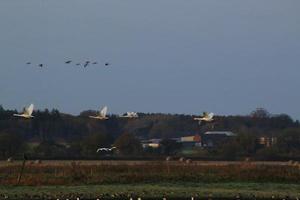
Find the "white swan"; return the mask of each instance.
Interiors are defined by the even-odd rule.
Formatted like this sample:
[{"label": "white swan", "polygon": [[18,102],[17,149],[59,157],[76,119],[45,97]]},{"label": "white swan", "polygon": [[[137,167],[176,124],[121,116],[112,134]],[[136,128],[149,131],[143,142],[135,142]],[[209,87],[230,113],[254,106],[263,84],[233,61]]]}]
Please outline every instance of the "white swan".
[{"label": "white swan", "polygon": [[26,107],[23,114],[15,114],[12,116],[22,117],[27,119],[35,117],[33,116],[32,115],[34,109],[34,105],[32,103],[27,109]]},{"label": "white swan", "polygon": [[104,106],[100,111],[98,115],[94,116],[88,116],[91,118],[101,120],[106,120],[109,118],[107,117],[106,116],[108,109],[108,107],[106,106]]},{"label": "white swan", "polygon": [[115,149],[116,149],[116,147],[113,147],[109,148],[99,148],[97,149],[97,153],[101,151],[104,151],[109,152]]},{"label": "white swan", "polygon": [[138,118],[139,117],[137,113],[135,112],[128,112],[124,115],[120,116],[122,118]]},{"label": "white swan", "polygon": [[213,117],[214,117],[214,113],[208,113],[204,112],[202,117],[194,118],[195,121],[199,121],[199,123],[200,125],[202,121],[206,122],[210,122],[214,120]]}]

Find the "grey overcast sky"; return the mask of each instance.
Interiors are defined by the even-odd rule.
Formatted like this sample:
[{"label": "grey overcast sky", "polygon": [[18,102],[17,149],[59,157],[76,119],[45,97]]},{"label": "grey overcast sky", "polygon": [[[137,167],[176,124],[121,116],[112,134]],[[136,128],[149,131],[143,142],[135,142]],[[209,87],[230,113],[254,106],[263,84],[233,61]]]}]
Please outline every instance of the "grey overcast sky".
[{"label": "grey overcast sky", "polygon": [[[38,109],[56,108],[64,112],[75,114],[87,109],[97,109],[103,105],[108,105],[111,113],[121,113],[128,111],[176,113],[195,114],[208,110],[223,115],[234,114],[247,114],[258,107],[264,107],[272,113],[287,113],[295,119],[300,119],[300,0],[294,0],[139,0],[0,0],[0,104],[7,109],[21,109],[30,103],[34,103]],[[89,59],[101,63],[85,69],[77,66],[63,64],[68,59],[81,62]],[[106,60],[112,64],[108,69],[103,66]],[[42,70],[36,65],[40,63],[47,65]],[[34,65],[25,65],[30,60]]]}]

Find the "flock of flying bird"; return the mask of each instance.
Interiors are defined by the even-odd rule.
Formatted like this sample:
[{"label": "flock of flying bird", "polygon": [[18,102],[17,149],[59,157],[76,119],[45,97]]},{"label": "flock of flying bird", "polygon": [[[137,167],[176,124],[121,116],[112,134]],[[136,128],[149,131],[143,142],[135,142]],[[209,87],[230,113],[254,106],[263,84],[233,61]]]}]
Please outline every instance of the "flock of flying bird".
[{"label": "flock of flying bird", "polygon": [[[99,63],[96,61],[91,62],[93,61],[86,61],[82,63],[77,63],[74,65],[79,66],[83,66],[85,68],[90,65],[96,65]],[[74,61],[70,60],[68,60],[64,62],[66,63],[64,64],[70,64]],[[41,68],[45,67],[45,64],[39,63],[41,64],[36,65]],[[106,66],[110,66],[110,63],[109,62],[105,62],[104,65],[104,66],[108,67]],[[33,64],[30,62],[25,63],[28,65],[29,65]]]},{"label": "flock of flying bird", "polygon": [[[14,114],[13,116],[19,117],[27,119],[34,118],[33,113],[34,109],[34,105],[32,103],[30,106],[25,108],[23,113],[19,114]],[[89,118],[100,120],[108,120],[107,114],[108,108],[107,106],[104,106],[97,114],[93,116],[89,116]],[[214,114],[212,113],[208,113],[204,112],[202,117],[195,117],[194,120],[199,122],[199,126],[202,122],[212,122],[213,120]],[[85,68],[90,65],[96,65],[99,63],[96,61],[86,61],[82,63],[75,63],[76,66],[82,66]],[[118,116],[121,118],[137,118],[139,117],[137,113],[135,112],[126,112],[128,113]],[[107,152],[111,152],[116,149],[118,149],[116,147],[113,147],[109,148],[99,148],[97,149],[97,153],[103,151]],[[64,62],[68,65],[74,62],[72,60],[68,60]],[[41,63],[37,65],[37,66],[41,68],[45,67],[45,65]],[[110,64],[109,62],[105,62],[103,66],[109,66]],[[26,65],[31,65],[32,63],[27,61]]]},{"label": "flock of flying bird", "polygon": [[[29,107],[25,108],[23,113],[19,114],[14,114],[13,116],[19,117],[27,119],[34,118],[33,114],[32,116],[34,110],[34,106],[32,103]],[[108,107],[106,106],[104,106],[97,114],[93,116],[89,116],[89,118],[100,120],[108,120],[109,118],[107,117]],[[213,113],[208,113],[204,112],[202,117],[195,117],[194,120],[199,122],[200,125],[203,122],[211,122],[215,119],[213,119],[214,115]],[[126,114],[118,116],[121,118],[137,118],[139,117],[137,113],[135,112],[127,112]],[[102,147],[97,149],[96,153],[103,151],[107,152],[111,152],[116,149],[118,149],[116,147],[106,148]]]},{"label": "flock of flying bird", "polygon": [[[14,114],[13,116],[25,118],[27,119],[34,118],[34,117],[32,114],[34,110],[34,106],[32,103],[30,106],[25,108],[23,113],[19,114]],[[109,118],[107,117],[108,107],[106,106],[104,106],[97,114],[93,116],[89,116],[89,118],[91,118],[99,120],[108,120]],[[204,112],[203,115],[204,116],[192,118],[196,121],[199,121],[199,124],[201,124],[201,122],[211,122],[213,121],[214,113],[208,113]],[[139,117],[137,113],[135,112],[127,112],[126,114],[118,116],[121,118],[137,118]]]},{"label": "flock of flying bird", "polygon": [[[23,113],[19,114],[15,114],[12,116],[21,117],[27,119],[34,118],[33,114],[32,116],[34,110],[34,106],[32,103],[30,106],[25,108]],[[109,118],[107,116],[108,107],[106,106],[104,106],[98,113],[97,115],[93,116],[89,116],[89,118],[91,118],[99,120],[108,120]],[[139,117],[137,113],[135,112],[127,112],[126,114],[118,116],[121,118],[137,118]]]}]

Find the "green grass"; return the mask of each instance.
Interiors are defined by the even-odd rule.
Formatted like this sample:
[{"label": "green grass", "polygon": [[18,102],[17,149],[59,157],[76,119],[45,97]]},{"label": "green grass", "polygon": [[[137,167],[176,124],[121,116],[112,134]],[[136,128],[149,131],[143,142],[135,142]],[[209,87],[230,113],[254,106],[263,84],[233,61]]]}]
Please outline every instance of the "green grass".
[{"label": "green grass", "polygon": [[300,184],[261,183],[182,183],[170,184],[166,183],[161,183],[157,184],[124,184],[102,185],[69,186],[17,186],[0,186],[0,194],[5,194],[12,198],[22,198],[35,195],[41,197],[70,197],[78,196],[82,198],[93,198],[100,197],[105,198],[124,197],[128,197],[131,195],[144,198],[160,198],[164,197],[173,198],[189,198],[192,196],[203,198],[211,196],[213,198],[234,198],[239,194],[244,198],[249,198],[255,195],[259,198],[270,198],[275,195],[276,198],[281,198],[287,195],[294,198],[300,196]]}]

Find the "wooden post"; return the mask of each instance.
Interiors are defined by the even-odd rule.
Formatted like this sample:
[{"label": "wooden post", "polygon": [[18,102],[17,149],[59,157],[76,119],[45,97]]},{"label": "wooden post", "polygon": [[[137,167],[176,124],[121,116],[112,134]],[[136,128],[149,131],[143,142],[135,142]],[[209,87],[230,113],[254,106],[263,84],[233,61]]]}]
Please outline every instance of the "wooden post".
[{"label": "wooden post", "polygon": [[24,156],[21,169],[19,176],[18,175],[17,185],[19,185],[22,177],[25,166],[26,161],[26,157],[24,153],[24,155],[23,158]]}]

